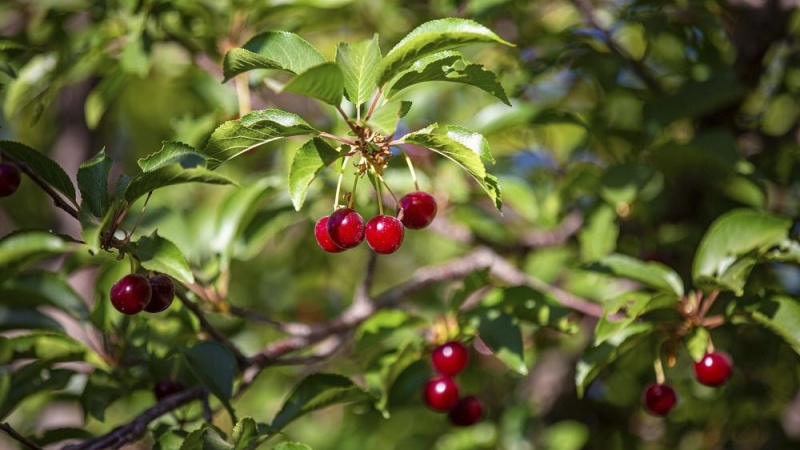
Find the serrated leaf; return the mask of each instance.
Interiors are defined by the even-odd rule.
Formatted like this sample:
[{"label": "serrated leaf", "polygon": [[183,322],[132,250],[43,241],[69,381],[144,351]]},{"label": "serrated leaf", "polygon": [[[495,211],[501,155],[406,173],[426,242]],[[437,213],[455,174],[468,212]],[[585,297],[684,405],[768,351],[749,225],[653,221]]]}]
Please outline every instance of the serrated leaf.
[{"label": "serrated leaf", "polygon": [[77,179],[82,201],[95,217],[102,217],[108,210],[110,203],[108,179],[109,174],[114,161],[110,159],[103,148],[100,152],[91,159],[81,164],[77,174]]},{"label": "serrated leaf", "polygon": [[171,241],[158,235],[156,230],[149,236],[145,236],[139,239],[134,254],[143,268],[152,271],[163,273],[170,276],[183,283],[189,284],[194,282],[193,274],[184,255],[178,247]]},{"label": "serrated leaf", "polygon": [[521,332],[519,326],[511,315],[495,310],[485,310],[480,320],[478,331],[479,335],[484,342],[502,362],[511,369],[522,375],[527,375],[528,369],[524,360],[524,356]]},{"label": "serrated leaf", "polygon": [[334,106],[339,106],[342,100],[344,93],[344,77],[338,65],[329,61],[320,65],[312,67],[301,73],[294,78],[284,86],[283,90],[303,95],[317,99]]},{"label": "serrated leaf", "polygon": [[718,289],[731,290],[737,295],[741,295],[748,275],[760,256],[786,239],[792,224],[790,219],[748,209],[739,209],[727,213],[717,219],[710,227],[701,241],[693,262],[692,275],[696,285],[709,289]]},{"label": "serrated leaf", "polygon": [[392,101],[376,109],[373,114],[369,119],[367,124],[373,131],[387,135],[394,134],[397,128],[398,121],[407,115],[412,105],[411,101]]},{"label": "serrated leaf", "polygon": [[194,431],[189,434],[181,445],[180,450],[233,450],[234,446],[227,442],[222,435],[222,431],[211,425],[205,424],[202,428]]},{"label": "serrated leaf", "polygon": [[710,339],[710,335],[707,329],[703,327],[695,327],[692,331],[685,339],[686,347],[691,358],[696,362],[700,360],[707,351]]},{"label": "serrated leaf", "polygon": [[493,42],[511,46],[513,45],[497,36],[494,32],[474,21],[454,18],[432,20],[421,25],[410,32],[387,53],[379,69],[380,75],[378,81],[381,85],[425,55],[473,43],[489,43]]},{"label": "serrated leaf", "polygon": [[335,61],[343,73],[344,91],[347,99],[358,107],[367,101],[377,89],[378,70],[382,57],[377,34],[371,40],[367,40],[354,44],[341,43],[337,48]]},{"label": "serrated leaf", "polygon": [[295,154],[290,169],[288,178],[289,188],[289,193],[295,210],[299,211],[304,203],[308,188],[311,183],[322,170],[342,155],[321,138],[313,138],[304,144]]},{"label": "serrated leaf", "polygon": [[[766,299],[758,299],[751,305],[743,309],[751,317],[753,321],[769,329],[786,341],[796,353],[800,354],[800,303],[796,299],[785,296],[776,296]],[[738,305],[734,305],[734,309],[738,309]]]},{"label": "serrated leaf", "polygon": [[274,446],[274,450],[312,450],[312,448],[308,445],[296,442],[282,442],[275,447]]},{"label": "serrated leaf", "polygon": [[55,307],[78,319],[83,320],[88,319],[89,311],[87,305],[83,300],[72,288],[60,274],[52,272],[29,272],[7,280],[0,285],[0,296],[3,300],[3,305],[19,307],[24,306],[32,307],[46,305]]},{"label": "serrated leaf", "polygon": [[458,126],[448,126],[441,128],[434,124],[424,129],[408,134],[402,138],[402,142],[425,147],[446,157],[455,162],[472,176],[490,197],[499,212],[502,206],[502,200],[499,186],[496,178],[492,175],[488,174],[482,160],[483,159],[493,163],[494,161],[485,138],[479,134]]},{"label": "serrated leaf", "polygon": [[669,267],[656,262],[645,262],[629,256],[620,254],[612,254],[588,266],[587,269],[621,278],[633,280],[651,288],[681,297],[684,293],[683,283],[679,275]]},{"label": "serrated leaf", "polygon": [[59,236],[42,231],[20,231],[5,236],[0,239],[0,281],[4,280],[23,270],[32,264],[53,255],[67,252],[71,250],[72,246]]},{"label": "serrated leaf", "polygon": [[247,417],[239,420],[233,430],[232,436],[234,444],[234,450],[254,450],[259,444],[259,435],[256,422],[251,418]]},{"label": "serrated leaf", "polygon": [[138,159],[138,164],[143,172],[150,172],[163,167],[178,163],[184,168],[201,167],[205,165],[205,159],[196,148],[184,143],[175,141],[164,141],[160,150],[144,158]]},{"label": "serrated leaf", "polygon": [[473,63],[465,59],[462,54],[456,51],[448,50],[423,57],[417,60],[407,69],[395,76],[387,90],[386,97],[390,98],[407,88],[420,83],[436,81],[461,83],[474,86],[491,94],[507,105],[511,105],[502,86],[498,81],[494,73],[484,69],[482,65]]},{"label": "serrated leaf", "polygon": [[294,420],[313,411],[333,405],[372,399],[367,393],[348,378],[337,374],[318,373],[307,376],[299,383],[287,399],[271,424],[273,429],[280,430]]},{"label": "serrated leaf", "polygon": [[214,169],[224,162],[263,144],[282,138],[303,135],[316,135],[320,133],[295,114],[276,109],[252,111],[240,119],[226,122],[217,128],[212,134],[206,147],[202,153],[207,158],[209,169]]},{"label": "serrated leaf", "polygon": [[43,111],[42,102],[55,81],[58,62],[58,56],[54,53],[35,55],[20,69],[16,77],[7,86],[3,108],[3,114],[6,119],[11,119],[29,107],[34,106],[34,118],[37,119]]},{"label": "serrated leaf", "polygon": [[156,169],[150,172],[145,172],[133,177],[125,189],[124,194],[124,199],[130,204],[134,202],[141,197],[157,189],[178,184],[193,183],[201,183],[223,185],[232,184],[236,184],[233,180],[223,175],[201,167],[197,167],[188,169],[182,167],[178,164],[174,164]]},{"label": "serrated leaf", "polygon": [[66,197],[72,204],[77,206],[75,188],[69,177],[64,171],[59,164],[47,156],[21,143],[10,141],[0,141],[0,151],[15,163],[22,164],[27,166],[46,182]]},{"label": "serrated leaf", "polygon": [[226,53],[223,63],[223,70],[226,81],[239,74],[253,69],[273,69],[280,70],[295,74],[303,72],[309,68],[326,62],[325,58],[309,43],[293,33],[282,31],[268,31],[255,36],[246,43],[243,48],[235,48]]},{"label": "serrated leaf", "polygon": [[182,352],[190,369],[210,392],[223,403],[233,417],[233,409],[230,402],[233,392],[233,382],[236,371],[236,360],[229,350],[220,343],[212,341],[204,341],[196,344],[189,349]]},{"label": "serrated leaf", "polygon": [[600,373],[604,369],[614,362],[620,356],[634,348],[648,337],[653,329],[652,323],[636,323],[622,329],[617,333],[609,337],[600,345],[587,347],[577,365],[575,379],[578,396],[582,397],[587,387]]}]

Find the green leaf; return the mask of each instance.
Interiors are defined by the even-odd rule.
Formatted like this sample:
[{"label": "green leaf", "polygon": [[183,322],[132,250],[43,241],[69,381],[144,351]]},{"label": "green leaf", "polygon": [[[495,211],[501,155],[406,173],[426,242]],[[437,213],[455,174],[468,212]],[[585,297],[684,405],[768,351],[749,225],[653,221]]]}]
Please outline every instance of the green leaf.
[{"label": "green leaf", "polygon": [[0,331],[36,329],[41,330],[49,330],[64,331],[62,326],[52,318],[38,311],[37,309],[28,307],[8,307],[4,305],[0,307]]},{"label": "green leaf", "polygon": [[725,107],[739,103],[746,92],[732,69],[727,71],[715,71],[709,78],[702,81],[688,81],[678,89],[668,95],[658,96],[644,105],[644,114],[646,118],[663,123],[668,123],[683,118],[697,118],[721,109]]},{"label": "green leaf", "polygon": [[412,105],[411,101],[392,101],[376,109],[373,114],[369,119],[367,124],[373,131],[387,135],[394,134],[397,128],[398,121],[407,115]]},{"label": "green leaf", "polygon": [[610,206],[606,204],[601,204],[588,216],[586,225],[580,230],[578,237],[581,245],[581,259],[584,261],[592,261],[604,257],[616,249],[618,236],[620,231],[617,222],[617,215],[614,209]]},{"label": "green leaf", "polygon": [[509,368],[522,375],[527,375],[528,369],[525,363],[523,349],[521,332],[519,327],[514,318],[508,314],[494,310],[486,310],[480,319],[478,330],[479,335],[484,342],[502,362],[506,364]]},{"label": "green leaf", "polygon": [[[604,313],[596,325],[594,340],[594,345],[598,346],[607,340],[615,336],[626,328],[637,322],[638,317],[650,312],[663,309],[675,311],[680,301],[671,291],[654,295],[652,292],[630,291],[621,294],[607,301],[604,305]],[[621,318],[617,315],[622,313]]]},{"label": "green leaf", "polygon": [[184,168],[201,167],[205,165],[205,160],[198,150],[187,144],[175,141],[164,141],[160,150],[144,158],[138,159],[138,164],[143,172],[150,172],[163,167],[178,163]]},{"label": "green leaf", "polygon": [[69,177],[64,171],[59,164],[47,156],[23,144],[11,141],[0,141],[0,152],[17,164],[24,164],[34,172],[47,183],[60,192],[73,204],[77,206],[75,188]]},{"label": "green leaf", "polygon": [[234,427],[232,435],[234,443],[234,450],[254,450],[259,444],[259,435],[256,422],[251,418],[247,417],[240,420]]},{"label": "green leaf", "polygon": [[84,108],[84,112],[85,118],[88,128],[94,130],[97,126],[110,105],[119,95],[121,90],[125,85],[129,78],[126,74],[120,72],[103,76],[99,83],[92,90],[87,97]]},{"label": "green leaf", "polygon": [[78,295],[60,274],[51,272],[29,272],[5,281],[0,286],[0,296],[3,300],[3,305],[19,307],[24,306],[32,307],[46,305],[55,307],[82,321],[88,318],[89,310],[82,298]]},{"label": "green leaf", "polygon": [[566,333],[577,333],[577,325],[572,319],[573,311],[561,305],[553,298],[527,286],[514,286],[506,288],[499,288],[487,294],[481,302],[481,308],[501,311],[519,320],[537,325],[551,328]]},{"label": "green leaf", "polygon": [[73,246],[64,241],[61,237],[44,231],[19,231],[0,238],[0,280],[4,280],[23,270],[32,264],[53,255],[64,253],[72,250]]},{"label": "green leaf", "polygon": [[113,162],[103,149],[93,158],[81,164],[77,174],[78,187],[81,193],[82,202],[86,205],[90,212],[96,217],[100,217],[104,216],[108,209],[110,204],[110,200],[108,186],[108,178]]},{"label": "green leaf", "polygon": [[378,81],[381,85],[425,55],[473,43],[489,43],[493,42],[513,46],[479,23],[469,20],[452,18],[429,21],[421,25],[410,32],[387,53],[379,69],[380,74]]},{"label": "green leaf", "polygon": [[619,330],[615,335],[611,336],[598,346],[590,346],[584,352],[577,365],[575,379],[578,396],[582,398],[586,389],[599,374],[604,369],[625,353],[633,349],[647,338],[653,330],[653,325],[649,323],[637,323]]},{"label": "green leaf", "polygon": [[655,262],[645,262],[629,256],[620,254],[612,254],[590,265],[586,269],[611,275],[615,277],[634,280],[654,289],[673,294],[678,297],[683,296],[684,292],[683,282],[678,274],[668,266]]},{"label": "green leaf", "polygon": [[295,77],[288,83],[284,86],[283,90],[303,95],[317,99],[334,106],[339,106],[342,100],[344,92],[344,77],[338,65],[331,62],[327,62],[320,65],[312,67]]},{"label": "green leaf", "polygon": [[45,361],[36,361],[18,369],[12,375],[11,382],[6,399],[0,406],[0,421],[10,414],[23,400],[36,393],[62,389],[66,387],[74,373],[73,371],[65,369],[53,369],[51,361],[43,360]]},{"label": "green leaf", "polygon": [[186,438],[180,448],[180,450],[233,450],[234,446],[227,442],[224,438],[221,431],[212,425],[204,424],[202,428],[191,432]]},{"label": "green leaf", "polygon": [[304,203],[308,187],[311,183],[322,170],[342,155],[321,138],[313,138],[307,142],[296,152],[290,168],[288,179],[289,185],[289,193],[295,210],[299,211]]},{"label": "green leaf", "polygon": [[188,367],[210,392],[224,404],[234,418],[233,409],[230,403],[233,391],[233,382],[236,370],[236,360],[229,350],[220,343],[212,341],[204,341],[196,344],[189,349],[183,351]]},{"label": "green leaf", "polygon": [[482,65],[472,63],[464,58],[462,54],[456,51],[447,50],[418,59],[406,70],[398,74],[393,80],[387,90],[386,97],[390,98],[399,93],[404,89],[419,83],[434,81],[453,82],[471,85],[483,90],[494,96],[507,105],[511,105],[502,86],[498,81],[494,73],[484,69]]},{"label": "green leaf", "polygon": [[691,357],[695,362],[699,361],[708,350],[708,344],[710,340],[710,335],[707,329],[703,327],[696,327],[690,334],[686,336],[685,341],[688,352]]},{"label": "green leaf", "polygon": [[138,260],[143,268],[152,271],[163,273],[170,276],[183,283],[189,284],[194,282],[194,277],[192,271],[187,262],[185,257],[179,248],[171,241],[158,235],[156,230],[149,236],[145,236],[139,239],[134,255]]},{"label": "green leaf", "polygon": [[716,289],[731,290],[737,295],[741,295],[748,275],[760,256],[786,239],[792,223],[790,219],[747,209],[739,209],[727,213],[720,217],[711,225],[700,243],[693,262],[692,273],[695,284],[706,289]]},{"label": "green leaf", "polygon": [[731,308],[735,311],[742,310],[750,316],[753,321],[769,329],[782,338],[789,344],[796,353],[800,354],[800,303],[796,299],[785,296],[776,296],[766,299],[749,299],[752,303],[743,307],[735,303]]},{"label": "green leaf", "polygon": [[287,399],[273,421],[272,428],[279,431],[294,420],[313,411],[332,405],[372,399],[367,393],[348,378],[337,374],[317,373],[308,376],[301,381]]},{"label": "green leaf", "polygon": [[482,158],[493,163],[494,161],[489,150],[488,144],[485,138],[479,134],[458,126],[447,126],[442,129],[434,124],[426,128],[409,134],[402,138],[403,143],[413,144],[425,147],[446,157],[455,162],[472,176],[490,197],[498,210],[502,208],[502,200],[499,186],[495,177],[487,173]]},{"label": "green leaf", "polygon": [[312,448],[305,444],[294,442],[280,442],[273,450],[312,450]]},{"label": "green leaf", "polygon": [[29,107],[34,106],[34,117],[38,118],[44,110],[44,100],[51,88],[57,76],[58,58],[55,52],[33,56],[19,71],[16,78],[9,83],[6,89],[3,111],[5,119],[11,119]]},{"label": "green leaf", "polygon": [[263,144],[285,137],[304,135],[316,135],[320,133],[295,114],[275,109],[252,111],[240,119],[226,122],[218,127],[212,134],[206,147],[202,153],[207,159],[209,168],[214,169],[224,162]]},{"label": "green leaf", "polygon": [[226,53],[223,63],[223,70],[226,81],[241,73],[256,69],[273,69],[280,70],[295,74],[304,72],[309,68],[326,62],[325,58],[309,43],[293,33],[282,31],[268,31],[255,36],[246,43],[243,48],[235,48]]},{"label": "green leaf", "polygon": [[236,184],[233,180],[223,175],[201,167],[186,169],[177,164],[162,167],[149,172],[142,173],[134,177],[126,187],[124,193],[124,199],[130,204],[134,202],[139,198],[157,189],[173,185],[188,183],[201,183],[222,185],[231,184]]},{"label": "green leaf", "polygon": [[234,248],[237,240],[244,232],[248,224],[263,206],[262,200],[274,189],[277,183],[269,178],[262,178],[251,185],[240,188],[231,193],[217,210],[216,216],[214,237],[209,243],[210,248],[220,255],[220,262],[222,266],[227,266],[234,252]]},{"label": "green leaf", "polygon": [[337,49],[335,62],[339,66],[344,78],[344,91],[347,99],[357,107],[369,100],[377,88],[378,68],[381,62],[382,57],[377,34],[371,40],[367,40],[354,44],[340,43]]},{"label": "green leaf", "polygon": [[105,370],[108,365],[98,354],[81,343],[59,331],[38,331],[10,338],[2,344],[4,349],[11,352],[9,359],[19,360],[23,359],[40,360],[46,360],[54,362],[87,362],[97,367]]}]

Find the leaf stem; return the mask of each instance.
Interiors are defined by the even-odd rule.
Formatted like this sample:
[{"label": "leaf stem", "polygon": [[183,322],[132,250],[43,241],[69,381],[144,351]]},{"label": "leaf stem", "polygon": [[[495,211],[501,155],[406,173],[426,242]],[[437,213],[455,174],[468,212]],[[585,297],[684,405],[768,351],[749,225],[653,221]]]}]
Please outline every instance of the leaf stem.
[{"label": "leaf stem", "polygon": [[355,198],[355,194],[358,182],[361,177],[360,176],[356,176],[354,180],[353,186],[349,198],[347,207],[352,209],[354,204]]},{"label": "leaf stem", "polygon": [[369,120],[374,112],[379,101],[382,96],[383,92],[383,88],[380,88],[375,95],[365,116],[364,119],[365,122]]},{"label": "leaf stem", "polygon": [[665,383],[666,380],[660,354],[657,354],[654,363],[654,368],[656,379],[657,384],[661,385]]},{"label": "leaf stem", "polygon": [[336,108],[337,111],[340,115],[345,121],[350,129],[352,130],[356,137],[361,137],[359,131],[352,122],[350,118],[347,114],[341,107],[342,106],[337,105]]}]

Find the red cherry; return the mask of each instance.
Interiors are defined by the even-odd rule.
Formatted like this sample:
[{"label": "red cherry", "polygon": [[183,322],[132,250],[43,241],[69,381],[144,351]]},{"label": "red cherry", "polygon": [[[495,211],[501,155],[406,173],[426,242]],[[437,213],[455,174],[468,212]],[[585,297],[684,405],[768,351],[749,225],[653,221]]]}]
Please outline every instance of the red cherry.
[{"label": "red cherry", "polygon": [[329,220],[329,216],[324,216],[317,221],[314,230],[314,232],[317,244],[325,251],[331,253],[337,253],[345,251],[346,249],[341,247],[334,243],[328,231],[327,226]]},{"label": "red cherry", "polygon": [[129,315],[135,314],[143,310],[149,304],[152,294],[152,290],[147,278],[136,274],[130,274],[117,281],[112,287],[110,293],[111,303],[119,312]]},{"label": "red cherry", "polygon": [[174,381],[170,380],[162,380],[157,382],[155,386],[153,391],[155,398],[159,401],[166,397],[184,390],[184,386]]},{"label": "red cherry", "polygon": [[368,245],[376,252],[380,254],[390,254],[398,250],[403,241],[404,233],[404,228],[401,221],[392,216],[382,215],[371,218],[366,225],[365,235]]},{"label": "red cherry", "polygon": [[438,411],[448,411],[454,407],[458,401],[459,397],[459,388],[455,381],[448,377],[444,376],[440,376],[431,379],[426,383],[424,391],[424,399],[427,405],[432,409]]},{"label": "red cherry", "polygon": [[483,411],[481,401],[474,396],[468,396],[460,399],[456,405],[449,411],[449,418],[452,423],[459,426],[470,426],[480,421]]},{"label": "red cherry", "polygon": [[402,222],[405,227],[412,229],[421,229],[427,227],[433,220],[437,213],[437,205],[435,199],[430,195],[421,191],[416,191],[403,196],[400,200],[400,206],[402,210]]},{"label": "red cherry", "polygon": [[172,303],[175,295],[175,288],[172,280],[167,275],[159,274],[149,278],[149,282],[151,286],[152,293],[150,303],[143,309],[147,312],[156,313],[166,310]]},{"label": "red cherry", "polygon": [[365,224],[363,218],[354,210],[350,208],[340,208],[329,216],[326,227],[331,239],[333,243],[345,249],[353,248],[358,245],[364,240],[365,232]]},{"label": "red cherry", "polygon": [[19,168],[13,164],[5,162],[0,162],[0,197],[4,197],[12,195],[18,188],[21,182],[21,174]]},{"label": "red cherry", "polygon": [[665,416],[673,409],[677,402],[677,396],[673,388],[666,384],[651,384],[645,390],[643,398],[644,405],[647,411],[656,416]]},{"label": "red cherry", "polygon": [[732,375],[732,368],[733,364],[732,359],[727,353],[721,352],[706,353],[699,361],[694,363],[694,370],[696,379],[701,383],[707,386],[719,386],[725,383]]},{"label": "red cherry", "polygon": [[466,367],[468,360],[468,352],[466,348],[461,342],[451,341],[437,347],[432,353],[431,358],[434,369],[442,375],[450,376],[454,376],[460,372]]}]

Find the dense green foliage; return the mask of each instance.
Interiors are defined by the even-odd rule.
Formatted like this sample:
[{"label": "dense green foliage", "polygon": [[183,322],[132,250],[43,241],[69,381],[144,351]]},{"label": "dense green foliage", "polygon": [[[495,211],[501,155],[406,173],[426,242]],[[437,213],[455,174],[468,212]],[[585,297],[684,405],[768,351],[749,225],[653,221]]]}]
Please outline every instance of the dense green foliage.
[{"label": "dense green foliage", "polygon": [[[434,449],[792,448],[800,437],[800,302],[800,200],[800,11],[785,2],[631,0],[623,3],[583,0],[436,2],[325,0],[271,1],[231,0],[0,1],[0,82],[3,107],[0,154],[24,173],[19,191],[0,200],[0,410],[0,437],[27,447],[116,448],[129,443],[161,449]],[[396,198],[419,189],[435,196],[439,213],[429,228],[407,231],[399,251],[378,256],[365,245],[340,253],[326,253],[315,244],[314,223],[340,206],[351,206],[365,217],[397,213]],[[433,348],[449,339],[468,343],[471,364],[457,378],[463,394],[478,396],[486,408],[484,420],[469,428],[455,427],[421,401]],[[167,275],[176,282],[177,299],[164,313],[123,315],[110,305],[111,286],[130,272]],[[720,387],[704,387],[693,377],[692,364],[713,348],[732,355],[734,376]],[[675,387],[679,403],[664,419],[647,414],[642,406],[642,390],[654,381]],[[183,388],[154,396],[154,386],[168,380]]]}]

